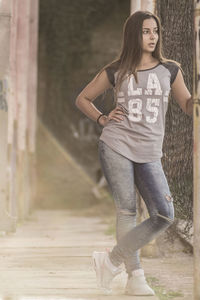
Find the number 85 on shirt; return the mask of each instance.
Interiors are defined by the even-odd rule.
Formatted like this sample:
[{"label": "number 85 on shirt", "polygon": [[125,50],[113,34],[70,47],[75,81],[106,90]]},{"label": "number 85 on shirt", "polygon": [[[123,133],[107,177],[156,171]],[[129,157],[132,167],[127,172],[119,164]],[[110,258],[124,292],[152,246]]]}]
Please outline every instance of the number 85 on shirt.
[{"label": "number 85 on shirt", "polygon": [[[137,98],[135,99],[130,99],[128,102],[128,107],[129,113],[128,117],[130,121],[136,122],[140,122],[142,119],[142,110],[144,103],[141,99]],[[156,98],[147,98],[146,105],[146,111],[151,113],[150,115],[148,114],[149,115],[144,114],[145,119],[147,123],[156,123],[158,117],[159,111],[160,99]]]}]

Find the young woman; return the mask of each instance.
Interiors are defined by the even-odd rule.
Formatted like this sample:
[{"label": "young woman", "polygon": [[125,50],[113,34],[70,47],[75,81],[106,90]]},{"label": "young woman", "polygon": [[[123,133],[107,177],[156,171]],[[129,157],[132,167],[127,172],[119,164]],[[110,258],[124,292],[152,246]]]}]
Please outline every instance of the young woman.
[{"label": "young woman", "polygon": [[[85,87],[76,100],[76,105],[84,114],[104,127],[99,142],[99,153],[101,166],[110,188],[115,202],[117,224],[116,222],[117,243],[111,252],[93,252],[93,259],[99,287],[110,293],[110,285],[113,278],[122,271],[120,265],[124,262],[128,276],[126,293],[130,295],[154,295],[154,291],[150,288],[145,279],[144,272],[140,265],[138,250],[152,240],[173,223],[174,215],[173,200],[161,165],[162,147],[165,125],[165,116],[168,104],[168,97],[171,89],[174,98],[185,113],[192,115],[192,98],[184,82],[180,66],[177,62],[164,58],[162,53],[161,27],[159,17],[147,11],[137,11],[126,20],[124,27],[122,49],[118,59],[102,69],[92,81]],[[91,102],[109,88],[113,88],[116,99],[116,107],[107,116],[101,113]],[[145,202],[150,217],[143,222],[136,226],[136,192],[135,185]]]}]

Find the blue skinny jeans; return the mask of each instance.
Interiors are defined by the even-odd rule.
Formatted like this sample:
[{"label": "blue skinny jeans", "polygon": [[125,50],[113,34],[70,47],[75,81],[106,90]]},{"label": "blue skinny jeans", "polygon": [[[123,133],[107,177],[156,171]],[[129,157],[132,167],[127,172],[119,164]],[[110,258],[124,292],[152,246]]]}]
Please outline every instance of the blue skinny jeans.
[{"label": "blue skinny jeans", "polygon": [[[99,140],[99,156],[101,167],[114,199],[116,210],[116,235],[117,243],[109,254],[111,262],[117,267],[124,262],[128,276],[131,276],[132,271],[140,268],[139,249],[155,238],[168,227],[173,223],[174,217],[174,210],[173,201],[160,159],[152,162],[144,163],[137,163],[127,158],[113,150],[101,140]],[[136,226],[136,191],[135,186],[136,186],[146,205],[150,217],[145,220]]]}]

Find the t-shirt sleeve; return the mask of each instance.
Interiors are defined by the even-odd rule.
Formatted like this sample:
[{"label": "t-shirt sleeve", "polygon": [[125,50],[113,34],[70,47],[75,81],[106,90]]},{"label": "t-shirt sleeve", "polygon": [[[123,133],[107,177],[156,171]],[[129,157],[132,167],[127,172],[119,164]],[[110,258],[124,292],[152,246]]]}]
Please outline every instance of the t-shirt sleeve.
[{"label": "t-shirt sleeve", "polygon": [[107,74],[109,80],[113,87],[115,87],[115,73],[117,70],[117,65],[115,64],[113,64],[105,68],[105,70]]},{"label": "t-shirt sleeve", "polygon": [[179,66],[175,63],[170,63],[169,70],[170,68],[171,77],[170,81],[170,85],[172,85],[176,78],[177,74],[179,70]]}]

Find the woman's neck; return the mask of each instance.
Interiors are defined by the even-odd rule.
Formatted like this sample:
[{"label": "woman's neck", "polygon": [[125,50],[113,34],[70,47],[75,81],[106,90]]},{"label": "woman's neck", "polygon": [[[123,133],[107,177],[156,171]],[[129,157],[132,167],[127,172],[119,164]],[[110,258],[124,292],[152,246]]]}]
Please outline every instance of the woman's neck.
[{"label": "woman's neck", "polygon": [[140,62],[137,67],[138,69],[141,68],[151,67],[151,66],[156,64],[157,62],[158,64],[158,59],[154,58],[151,53],[149,53],[145,55],[144,53],[140,61]]}]

